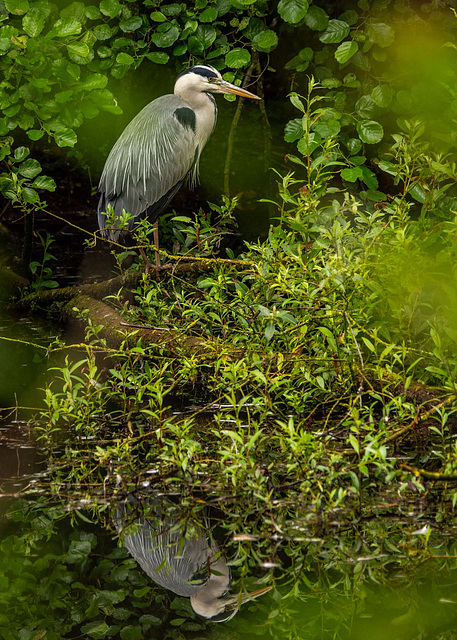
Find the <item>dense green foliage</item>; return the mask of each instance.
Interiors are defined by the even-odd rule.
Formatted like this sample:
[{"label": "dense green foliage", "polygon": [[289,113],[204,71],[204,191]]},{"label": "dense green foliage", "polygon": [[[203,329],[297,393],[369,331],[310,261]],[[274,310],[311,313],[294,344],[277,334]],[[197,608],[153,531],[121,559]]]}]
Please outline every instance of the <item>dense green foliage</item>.
[{"label": "dense green foliage", "polygon": [[[44,537],[51,536],[67,509],[84,521],[86,505],[111,528],[108,506],[119,494],[152,483],[162,492],[183,494],[189,512],[208,502],[221,508],[220,521],[242,585],[246,576],[281,564],[288,569],[262,576],[278,583],[268,619],[257,631],[302,638],[309,613],[318,638],[322,607],[312,604],[294,612],[296,600],[326,603],[321,581],[327,582],[337,603],[346,603],[342,621],[329,626],[332,637],[348,637],[353,610],[345,597],[352,588],[361,600],[377,599],[368,585],[386,581],[389,572],[439,558],[443,543],[440,527],[455,523],[457,456],[455,429],[457,360],[456,185],[456,17],[447,4],[374,1],[310,4],[305,0],[197,0],[193,3],[101,1],[98,6],[77,2],[60,7],[45,0],[6,0],[0,29],[1,193],[26,213],[42,207],[40,190],[55,190],[54,177],[44,175],[34,153],[69,151],[74,162],[87,163],[78,148],[78,130],[86,120],[120,112],[115,92],[142,64],[169,64],[172,72],[204,60],[222,70],[229,81],[276,78],[284,96],[266,95],[265,105],[279,105],[288,150],[285,169],[276,173],[277,193],[264,195],[275,215],[266,239],[245,243],[238,253],[224,245],[238,201],[226,199],[195,214],[171,216],[160,225],[166,238],[164,257],[173,265],[158,282],[145,275],[126,305],[122,292],[108,299],[130,324],[157,327],[172,342],[176,336],[191,336],[201,348],[170,351],[167,341],[153,349],[139,341],[113,349],[104,341],[102,327],[80,308],[87,329],[81,353],[56,362],[45,390],[45,405],[33,425],[41,443],[47,446],[48,477],[44,485],[58,506],[12,516],[28,528],[1,543],[3,596],[0,624],[24,640],[36,637],[43,619],[49,637],[150,637],[156,625],[165,637],[179,637],[167,624],[201,635],[207,632],[178,598],[168,614],[163,592],[156,592],[121,551],[105,550],[90,530],[53,543],[52,553],[45,553]],[[31,262],[35,290],[54,287],[51,237],[43,233],[44,260]],[[138,244],[150,251],[151,226],[145,221],[137,231]],[[151,594],[161,611],[160,620],[144,610]],[[211,259],[198,271],[185,271],[189,259]],[[30,584],[20,578],[26,554],[30,554]],[[414,604],[406,598],[399,616],[415,617]],[[452,566],[453,545],[448,546],[442,566]],[[44,611],[58,584],[62,595]],[[426,623],[408,636],[423,637]],[[50,625],[58,609],[60,629]],[[56,342],[48,351],[66,349]]]},{"label": "dense green foliage", "polygon": [[[390,133],[410,131],[407,119],[421,119],[434,164],[433,176],[417,175],[407,189],[418,202],[437,199],[433,191],[437,176],[442,182],[454,176],[455,170],[442,157],[455,146],[455,131],[446,124],[456,118],[455,19],[449,8],[436,9],[434,3],[423,3],[416,8],[405,2],[393,3],[389,0],[361,1],[355,6],[310,5],[306,0],[281,0],[278,4],[261,0],[197,0],[193,3],[101,1],[97,6],[75,1],[60,8],[47,0],[8,0],[0,20],[0,67],[4,78],[0,85],[0,155],[5,167],[0,184],[2,195],[29,208],[39,204],[39,189],[54,190],[54,180],[40,175],[41,165],[30,157],[27,147],[13,148],[29,139],[38,150],[50,138],[57,147],[71,148],[77,145],[77,130],[85,119],[99,119],[101,112],[120,113],[111,86],[144,63],[165,64],[174,59],[178,68],[204,60],[225,71],[225,78],[239,83],[251,62],[256,73],[276,57],[281,72],[285,53],[296,47],[295,55],[284,65],[291,73],[292,82],[303,88],[305,73],[312,72],[325,90],[325,105],[316,121],[307,123],[301,116],[290,121],[286,128],[286,141],[298,141],[298,152],[337,137],[348,164],[340,173],[344,182],[363,184],[362,197],[381,202],[393,187],[390,175],[399,180],[386,159],[376,165],[376,155],[390,147]],[[379,190],[379,169],[385,173]],[[311,134],[306,144],[302,134],[307,131]]]}]

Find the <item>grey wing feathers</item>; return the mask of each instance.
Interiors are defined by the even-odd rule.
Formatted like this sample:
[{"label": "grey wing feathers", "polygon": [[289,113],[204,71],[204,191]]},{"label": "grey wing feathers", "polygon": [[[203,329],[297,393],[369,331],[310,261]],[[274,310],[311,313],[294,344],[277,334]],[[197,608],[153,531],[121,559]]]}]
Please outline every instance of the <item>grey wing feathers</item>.
[{"label": "grey wing feathers", "polygon": [[[213,563],[218,550],[215,545],[209,546],[204,529],[195,531],[189,537],[179,520],[161,515],[158,508],[157,518],[153,516],[147,519],[140,518],[137,522],[138,527],[136,532],[128,534],[122,542],[142,568],[155,582],[181,596],[189,597],[198,591],[207,580],[207,562]],[[116,525],[121,530],[120,519]],[[190,584],[194,581],[199,582]]]},{"label": "grey wing feathers", "polygon": [[[99,184],[100,200],[98,209],[100,229],[106,227],[105,216],[101,215],[110,204],[116,216],[121,217],[123,210],[137,217],[161,201],[161,209],[167,206],[191,169],[196,169],[199,151],[193,128],[185,125],[174,115],[177,109],[190,109],[189,105],[175,95],[165,95],[148,104],[129,124],[116,142],[107,159]],[[115,240],[119,233],[114,230],[108,234]],[[161,212],[152,210],[157,216]],[[131,220],[130,229],[135,225]]]}]

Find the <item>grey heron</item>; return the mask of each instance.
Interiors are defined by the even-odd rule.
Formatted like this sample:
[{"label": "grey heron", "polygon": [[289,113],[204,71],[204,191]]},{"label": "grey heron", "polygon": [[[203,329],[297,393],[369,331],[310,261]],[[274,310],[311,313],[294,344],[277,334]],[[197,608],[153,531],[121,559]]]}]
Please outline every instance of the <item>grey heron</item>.
[{"label": "grey heron", "polygon": [[[114,523],[119,532],[127,528],[127,533],[123,539],[123,543],[145,572],[156,583],[180,596],[189,597],[192,608],[200,616],[214,622],[222,622],[230,620],[237,612],[240,605],[269,591],[272,587],[268,586],[246,594],[228,594],[231,582],[230,569],[225,558],[204,526],[195,522],[183,521],[176,512],[177,507],[168,500],[155,498],[146,500],[142,505],[135,501],[129,500],[117,508]],[[132,528],[132,509],[135,515]]]},{"label": "grey heron", "polygon": [[[198,180],[198,170],[200,155],[216,124],[217,108],[213,94],[222,93],[260,100],[258,96],[223,79],[219,71],[208,65],[197,65],[183,71],[177,78],[174,87],[174,93],[157,98],[144,107],[127,126],[114,145],[106,161],[99,183],[98,223],[103,236],[117,242],[121,232],[119,228],[123,212],[130,214],[128,229],[132,230],[139,219],[146,215],[153,223],[169,204],[186,179],[193,188]],[[157,248],[158,237],[156,233],[154,239]]]}]

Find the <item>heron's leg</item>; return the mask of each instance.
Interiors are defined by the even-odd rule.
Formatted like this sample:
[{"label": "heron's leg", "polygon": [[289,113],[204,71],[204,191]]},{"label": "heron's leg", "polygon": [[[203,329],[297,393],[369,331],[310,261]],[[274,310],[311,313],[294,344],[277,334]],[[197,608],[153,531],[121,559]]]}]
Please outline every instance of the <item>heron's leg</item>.
[{"label": "heron's leg", "polygon": [[161,264],[159,250],[159,238],[158,223],[157,219],[154,224],[153,233],[153,239],[155,247],[155,267],[156,279],[159,280],[159,273],[161,268]]}]

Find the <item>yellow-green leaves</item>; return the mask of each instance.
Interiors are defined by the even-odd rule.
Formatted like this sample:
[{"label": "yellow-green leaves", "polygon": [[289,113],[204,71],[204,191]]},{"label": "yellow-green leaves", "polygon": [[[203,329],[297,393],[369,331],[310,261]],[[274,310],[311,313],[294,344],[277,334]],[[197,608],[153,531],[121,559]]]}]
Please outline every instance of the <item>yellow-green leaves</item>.
[{"label": "yellow-green leaves", "polygon": [[25,14],[29,9],[29,4],[28,0],[5,0],[5,5],[7,10],[12,14],[20,16]]},{"label": "yellow-green leaves", "polygon": [[348,62],[353,55],[358,51],[358,43],[354,41],[346,41],[339,45],[334,54],[337,61],[341,64]]}]

